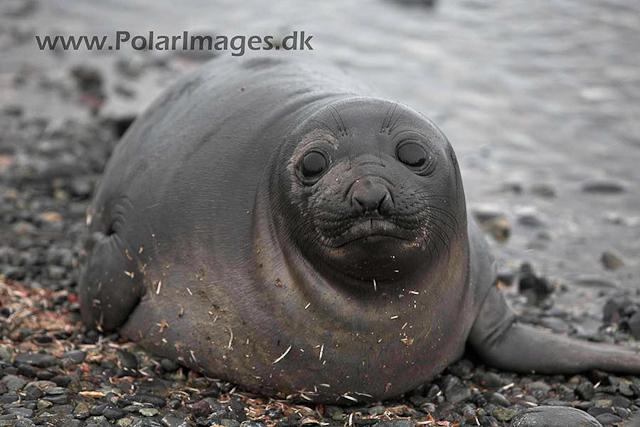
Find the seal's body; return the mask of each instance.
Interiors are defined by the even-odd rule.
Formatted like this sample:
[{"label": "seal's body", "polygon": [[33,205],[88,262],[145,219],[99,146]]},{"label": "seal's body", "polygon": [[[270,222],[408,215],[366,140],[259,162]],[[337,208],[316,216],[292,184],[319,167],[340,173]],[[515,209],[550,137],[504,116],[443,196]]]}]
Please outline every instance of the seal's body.
[{"label": "seal's body", "polygon": [[396,396],[430,379],[460,356],[468,340],[488,362],[510,370],[569,373],[594,368],[640,373],[640,358],[631,351],[579,342],[518,325],[495,285],[495,263],[475,223],[468,222],[463,189],[455,154],[444,135],[429,120],[406,106],[373,97],[335,70],[300,61],[261,57],[215,61],[179,82],[137,120],[116,149],[88,213],[93,235],[79,285],[84,322],[105,330],[121,329],[122,334],[147,346],[151,351],[266,394],[293,395],[306,400],[347,403]]}]

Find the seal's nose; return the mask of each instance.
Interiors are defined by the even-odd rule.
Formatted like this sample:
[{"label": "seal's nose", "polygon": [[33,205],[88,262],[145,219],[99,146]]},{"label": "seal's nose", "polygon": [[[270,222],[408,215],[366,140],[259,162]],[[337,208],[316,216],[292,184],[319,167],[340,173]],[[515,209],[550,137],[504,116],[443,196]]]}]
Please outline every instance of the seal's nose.
[{"label": "seal's nose", "polygon": [[392,198],[388,189],[383,183],[377,182],[370,179],[361,179],[354,186],[351,197],[351,202],[354,209],[362,214],[377,212],[384,215],[389,213],[393,206]]}]

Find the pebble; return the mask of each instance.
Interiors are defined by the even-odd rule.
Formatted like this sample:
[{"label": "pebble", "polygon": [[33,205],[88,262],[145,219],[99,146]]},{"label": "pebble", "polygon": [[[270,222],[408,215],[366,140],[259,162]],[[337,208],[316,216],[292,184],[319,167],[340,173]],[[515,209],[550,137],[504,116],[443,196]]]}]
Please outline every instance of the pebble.
[{"label": "pebble", "polygon": [[138,368],[138,362],[134,354],[124,350],[118,351],[118,356],[119,364],[124,373],[128,375],[134,374]]},{"label": "pebble", "polygon": [[19,391],[29,382],[19,377],[14,375],[7,375],[1,379],[4,384],[5,384],[7,389],[11,391]]},{"label": "pebble", "polygon": [[19,416],[20,417],[28,418],[32,417],[34,412],[32,409],[22,408],[9,408],[4,411],[6,414]]},{"label": "pebble", "polygon": [[178,365],[173,361],[169,359],[165,358],[163,358],[160,363],[163,370],[168,373],[172,373],[178,370]]},{"label": "pebble", "polygon": [[495,392],[497,393],[490,393],[487,400],[491,403],[502,406],[506,407],[510,406],[510,402],[509,401],[503,394],[499,393]]},{"label": "pebble", "polygon": [[596,417],[603,414],[613,414],[614,412],[613,408],[609,406],[593,406],[586,411],[592,416]]},{"label": "pebble", "polygon": [[541,215],[535,207],[529,206],[518,208],[517,216],[517,220],[519,224],[526,227],[535,228],[546,226],[546,221],[542,219]]},{"label": "pebble", "polygon": [[6,346],[2,345],[0,345],[0,360],[6,362],[12,362],[13,357],[14,353],[13,350]]},{"label": "pebble", "polygon": [[584,381],[576,387],[575,392],[578,397],[583,400],[590,400],[594,397],[595,393],[594,385],[588,381]]},{"label": "pebble", "polygon": [[128,414],[122,409],[110,406],[103,409],[101,416],[102,415],[103,415],[109,420],[116,420],[124,417]]},{"label": "pebble", "polygon": [[499,374],[492,372],[482,372],[475,375],[474,380],[476,382],[483,387],[489,389],[496,389],[502,387],[505,383],[501,376]]},{"label": "pebble", "polygon": [[[161,420],[161,424],[166,427],[189,427],[189,422],[185,420],[184,416],[169,414],[164,416]],[[264,425],[259,426],[254,424],[262,424],[260,423],[256,423],[249,421],[245,421],[242,425],[242,427],[264,427]],[[245,423],[254,423],[250,425],[245,425]]]},{"label": "pebble", "polygon": [[601,257],[601,261],[604,267],[608,270],[616,270],[622,267],[624,264],[620,257],[614,253],[609,251],[604,251]]},{"label": "pebble", "polygon": [[497,208],[492,206],[476,206],[472,210],[474,217],[482,229],[497,241],[502,243],[508,240],[511,233],[511,229],[509,221],[506,215]]},{"label": "pebble", "polygon": [[41,353],[18,353],[15,357],[14,362],[26,363],[41,368],[47,368],[51,366],[59,365],[60,361],[52,355]]},{"label": "pebble", "polygon": [[384,421],[377,422],[379,423],[374,424],[374,427],[414,427],[414,425],[410,420],[406,419],[398,419],[394,420]]},{"label": "pebble", "polygon": [[520,266],[519,279],[519,289],[520,293],[528,295],[528,300],[535,304],[539,304],[546,298],[553,293],[555,289],[553,285],[544,277],[537,275],[530,263],[525,262]]},{"label": "pebble", "polygon": [[554,187],[550,184],[542,183],[532,185],[531,190],[532,194],[545,198],[552,198],[556,197],[556,191]]},{"label": "pebble", "polygon": [[498,406],[497,408],[493,410],[492,414],[497,420],[506,422],[511,421],[516,414],[518,414],[518,411],[513,409],[509,409],[502,406]]},{"label": "pebble", "polygon": [[331,405],[327,405],[326,407],[325,405],[325,415],[331,419],[335,421],[341,421],[344,417],[344,410],[340,407]]},{"label": "pebble", "polygon": [[148,403],[154,406],[158,407],[162,407],[166,406],[166,399],[162,397],[150,394],[138,394],[132,397],[133,402]]},{"label": "pebble", "polygon": [[571,426],[594,427],[602,427],[601,423],[595,418],[581,410],[568,407],[542,406],[525,410],[517,414],[511,421],[511,427],[567,427]]},{"label": "pebble", "polygon": [[640,338],[640,312],[635,312],[629,319],[627,323],[630,332],[632,336],[636,338]]},{"label": "pebble", "polygon": [[596,419],[603,427],[607,427],[612,426],[617,423],[622,422],[622,418],[614,414],[605,413],[600,415],[596,417]]},{"label": "pebble", "polygon": [[450,402],[455,403],[461,402],[466,400],[471,397],[471,391],[468,387],[464,385],[458,377],[452,376],[447,376],[443,381],[443,388],[446,399]]},{"label": "pebble", "polygon": [[586,193],[593,194],[616,194],[624,192],[626,189],[626,184],[620,181],[605,179],[600,179],[596,180],[588,181],[582,183],[582,191]]},{"label": "pebble", "polygon": [[37,408],[40,410],[46,409],[51,407],[54,405],[50,401],[42,399],[37,401]]},{"label": "pebble", "polygon": [[154,408],[141,408],[139,411],[140,414],[147,417],[152,417],[158,414],[159,413],[158,409]]},{"label": "pebble", "polygon": [[80,65],[75,67],[70,71],[75,80],[80,90],[88,92],[102,93],[103,77],[99,69],[86,65]]}]

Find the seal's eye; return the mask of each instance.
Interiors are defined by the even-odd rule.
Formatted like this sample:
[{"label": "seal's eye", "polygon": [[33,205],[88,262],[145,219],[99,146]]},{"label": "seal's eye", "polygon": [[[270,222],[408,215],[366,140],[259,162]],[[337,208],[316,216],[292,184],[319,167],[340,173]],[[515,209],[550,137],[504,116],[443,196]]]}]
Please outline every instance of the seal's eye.
[{"label": "seal's eye", "polygon": [[311,151],[304,155],[302,162],[302,171],[303,175],[307,178],[312,178],[316,177],[320,175],[327,169],[328,165],[328,161],[326,157],[323,153],[316,151]]},{"label": "seal's eye", "polygon": [[427,153],[423,147],[419,144],[415,142],[407,142],[400,145],[397,149],[397,157],[400,161],[408,166],[415,168],[419,168],[423,166],[427,160]]}]

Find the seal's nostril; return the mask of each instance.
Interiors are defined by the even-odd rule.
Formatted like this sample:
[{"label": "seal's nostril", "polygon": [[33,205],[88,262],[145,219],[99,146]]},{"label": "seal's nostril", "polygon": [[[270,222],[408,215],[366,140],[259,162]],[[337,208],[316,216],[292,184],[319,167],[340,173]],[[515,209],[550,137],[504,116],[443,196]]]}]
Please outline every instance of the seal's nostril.
[{"label": "seal's nostril", "polygon": [[391,207],[391,198],[388,189],[382,185],[376,185],[372,186],[368,185],[363,185],[355,189],[352,195],[352,206],[360,213],[376,212],[383,214],[388,213]]}]

